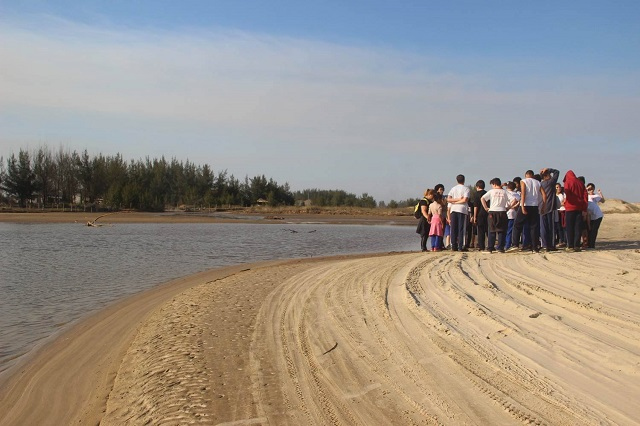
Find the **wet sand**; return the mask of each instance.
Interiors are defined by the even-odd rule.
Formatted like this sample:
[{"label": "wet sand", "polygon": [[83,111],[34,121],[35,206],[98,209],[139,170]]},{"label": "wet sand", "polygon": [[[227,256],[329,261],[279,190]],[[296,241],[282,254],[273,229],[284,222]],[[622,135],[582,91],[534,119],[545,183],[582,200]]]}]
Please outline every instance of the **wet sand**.
[{"label": "wet sand", "polygon": [[0,212],[0,222],[15,223],[75,223],[82,225],[95,221],[95,224],[104,226],[117,223],[316,223],[339,224],[363,224],[378,225],[382,224],[409,225],[416,226],[416,219],[406,211],[387,211],[383,214],[372,211],[368,214],[352,214],[343,211],[339,213],[329,210],[318,213],[284,213],[269,210],[261,211],[258,209],[249,211],[211,212],[165,212],[161,213],[141,212],[118,212],[109,214],[85,212],[41,212],[35,211],[27,213]]},{"label": "wet sand", "polygon": [[608,214],[602,224],[599,249],[577,253],[556,252],[547,254],[407,253],[270,262],[219,269],[180,279],[122,301],[80,323],[38,351],[33,358],[0,383],[0,424],[293,424],[567,424],[638,424],[640,389],[640,214]]}]

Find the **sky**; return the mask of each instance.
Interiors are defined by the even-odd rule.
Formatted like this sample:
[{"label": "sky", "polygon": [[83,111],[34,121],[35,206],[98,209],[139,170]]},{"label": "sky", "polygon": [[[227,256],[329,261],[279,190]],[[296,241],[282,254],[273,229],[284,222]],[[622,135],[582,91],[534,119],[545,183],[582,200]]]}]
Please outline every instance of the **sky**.
[{"label": "sky", "polygon": [[498,177],[505,181],[547,167],[559,169],[562,177],[569,168],[601,188],[605,196],[640,203],[638,171],[640,147],[640,1],[400,1],[208,0],[0,1],[0,157],[41,147],[107,155],[121,154],[125,160],[163,157],[210,166],[215,173],[225,171],[239,179],[263,175],[293,189],[341,189],[359,196],[366,193],[383,202],[420,197],[425,189],[443,182],[448,192],[461,172],[469,184]]}]

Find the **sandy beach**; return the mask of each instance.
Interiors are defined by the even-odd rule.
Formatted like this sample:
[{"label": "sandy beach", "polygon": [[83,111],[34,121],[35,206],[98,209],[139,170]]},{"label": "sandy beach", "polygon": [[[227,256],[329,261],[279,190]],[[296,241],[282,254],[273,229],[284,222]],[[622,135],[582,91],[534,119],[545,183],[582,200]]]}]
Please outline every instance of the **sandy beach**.
[{"label": "sandy beach", "polygon": [[75,325],[0,380],[0,425],[127,424],[314,424],[383,425],[392,424],[497,425],[542,424],[563,425],[638,424],[640,412],[640,213],[606,214],[597,249],[578,253],[555,252],[546,254],[424,253],[418,252],[281,261],[222,268],[179,279],[121,301]]}]

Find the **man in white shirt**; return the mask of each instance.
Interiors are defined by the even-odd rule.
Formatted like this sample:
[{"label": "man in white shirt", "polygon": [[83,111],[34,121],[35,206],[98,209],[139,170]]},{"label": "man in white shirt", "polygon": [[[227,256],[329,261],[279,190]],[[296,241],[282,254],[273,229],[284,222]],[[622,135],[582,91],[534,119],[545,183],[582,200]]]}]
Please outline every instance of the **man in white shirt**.
[{"label": "man in white shirt", "polygon": [[451,233],[451,243],[452,251],[469,251],[465,247],[464,240],[466,233],[466,227],[468,220],[468,209],[467,205],[470,195],[470,189],[464,185],[465,181],[465,176],[461,174],[456,177],[457,185],[452,188],[448,194],[447,200],[450,205],[451,219],[450,223]]},{"label": "man in white shirt", "polygon": [[[509,208],[509,197],[506,190],[502,189],[502,184],[500,179],[496,177],[489,182],[493,188],[480,198],[482,207],[488,214],[488,224],[489,230],[487,252],[493,252],[497,233],[498,239],[498,245],[496,248],[498,252],[505,253],[505,248],[506,234],[508,223],[507,209]],[[487,202],[491,203],[488,206]]]},{"label": "man in white shirt", "polygon": [[546,203],[546,193],[541,188],[540,182],[534,178],[534,171],[528,170],[525,174],[525,179],[520,181],[521,193],[520,209],[518,211],[514,226],[513,239],[513,244],[509,250],[510,252],[518,250],[520,238],[524,224],[527,223],[529,227],[531,238],[531,247],[522,247],[521,251],[525,251],[529,249],[532,251],[539,252],[540,233],[540,215],[539,206],[542,205],[542,209],[544,214],[544,206]]}]

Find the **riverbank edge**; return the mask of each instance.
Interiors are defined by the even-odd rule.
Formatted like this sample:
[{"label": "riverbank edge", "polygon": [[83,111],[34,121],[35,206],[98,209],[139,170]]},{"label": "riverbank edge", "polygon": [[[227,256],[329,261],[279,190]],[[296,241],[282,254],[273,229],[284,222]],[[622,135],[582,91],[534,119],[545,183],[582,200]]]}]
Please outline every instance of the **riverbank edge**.
[{"label": "riverbank edge", "polygon": [[[275,260],[241,264],[217,268],[175,279],[120,299],[71,323],[57,334],[21,357],[16,363],[0,373],[0,424],[39,424],[43,419],[40,415],[53,407],[75,408],[78,412],[59,413],[51,418],[83,419],[95,425],[100,422],[120,364],[127,350],[146,318],[176,295],[202,283],[214,282],[247,270],[266,269],[287,264],[300,264],[311,265],[318,262],[394,255],[402,252],[377,253],[327,256],[313,258]],[[38,409],[41,404],[44,408]]]},{"label": "riverbank edge", "polygon": [[309,223],[318,224],[348,224],[371,225],[416,225],[414,216],[382,214],[340,214],[328,212],[320,213],[274,213],[269,211],[261,212],[217,212],[209,213],[187,212],[165,212],[161,213],[137,212],[95,213],[87,212],[19,212],[0,212],[0,222],[29,224],[34,223],[74,223],[85,225],[90,222],[96,225],[105,225],[121,223],[238,223],[299,224]]}]

